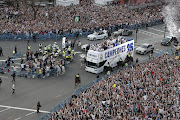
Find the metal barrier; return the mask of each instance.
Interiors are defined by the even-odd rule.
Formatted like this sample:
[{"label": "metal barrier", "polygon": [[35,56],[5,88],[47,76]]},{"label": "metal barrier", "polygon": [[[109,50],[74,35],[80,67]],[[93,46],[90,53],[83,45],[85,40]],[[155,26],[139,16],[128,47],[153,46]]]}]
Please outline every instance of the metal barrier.
[{"label": "metal barrier", "polygon": [[[51,118],[51,113],[54,113],[55,112],[61,109],[63,109],[64,106],[72,100],[72,97],[71,96],[69,97],[59,104],[49,111],[52,112],[50,113],[48,113],[42,116],[39,120],[49,120]],[[74,92],[72,95],[78,95],[88,88],[89,88],[94,84],[95,84],[100,81],[103,79],[101,78],[106,78],[107,76],[108,75],[104,75],[104,76],[95,80],[94,80],[91,82],[87,84],[86,84],[79,88],[75,91]],[[168,49],[166,49],[161,51],[158,53],[153,54],[152,58],[155,58],[166,53],[168,53],[169,57],[174,53],[172,48]],[[110,75],[115,74],[113,73],[118,73],[119,71],[124,69],[125,67],[121,68],[111,73]],[[149,59],[145,59],[145,60],[140,61],[140,63],[144,63],[148,61],[149,61]],[[131,64],[127,66],[126,67],[131,67],[132,65],[136,65],[136,63],[132,63],[134,64]]]},{"label": "metal barrier", "polygon": [[[146,26],[147,23],[149,27],[155,25],[163,23],[163,19],[158,19],[160,20],[155,20],[151,22],[138,24],[128,25],[125,24],[112,26],[109,27],[108,30],[112,31],[112,32],[116,30],[116,28],[121,29],[119,28],[124,29],[134,29],[147,27]],[[36,40],[46,40],[51,39],[60,40],[63,38],[61,37],[74,38],[77,31],[76,32],[73,32],[69,34],[69,32],[65,32],[62,34],[47,33],[41,34],[36,34]],[[13,34],[11,33],[3,33],[5,34],[0,34],[0,40],[33,40],[33,36],[32,34],[22,33]],[[92,29],[91,29],[89,29],[85,31],[78,31],[79,32],[81,37],[86,36],[94,32],[93,31]],[[93,29],[98,31],[101,28],[97,28]],[[103,27],[102,29],[104,29]]]}]

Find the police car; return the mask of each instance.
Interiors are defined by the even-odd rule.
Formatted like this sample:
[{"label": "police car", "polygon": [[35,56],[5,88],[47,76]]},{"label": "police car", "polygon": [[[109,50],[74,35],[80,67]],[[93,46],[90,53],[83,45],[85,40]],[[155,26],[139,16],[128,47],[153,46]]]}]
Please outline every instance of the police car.
[{"label": "police car", "polygon": [[129,36],[133,34],[133,31],[126,29],[120,29],[117,31],[113,32],[113,35],[116,37],[120,35],[125,36]]},{"label": "police car", "polygon": [[88,49],[89,51],[90,44],[85,44],[81,46],[81,50],[85,51],[85,53]]},{"label": "police car", "polygon": [[87,39],[90,40],[94,40],[107,39],[108,38],[108,34],[106,30],[102,30],[104,31],[94,32],[94,33],[87,36]]}]

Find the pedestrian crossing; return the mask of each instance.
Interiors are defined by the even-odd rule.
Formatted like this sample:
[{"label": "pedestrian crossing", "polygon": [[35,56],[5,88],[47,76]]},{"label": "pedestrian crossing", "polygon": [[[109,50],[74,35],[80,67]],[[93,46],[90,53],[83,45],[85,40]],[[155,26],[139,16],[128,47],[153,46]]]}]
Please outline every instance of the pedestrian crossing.
[{"label": "pedestrian crossing", "polygon": [[144,30],[139,30],[139,34],[140,33],[153,37],[161,36],[159,35],[161,34],[158,34]]}]

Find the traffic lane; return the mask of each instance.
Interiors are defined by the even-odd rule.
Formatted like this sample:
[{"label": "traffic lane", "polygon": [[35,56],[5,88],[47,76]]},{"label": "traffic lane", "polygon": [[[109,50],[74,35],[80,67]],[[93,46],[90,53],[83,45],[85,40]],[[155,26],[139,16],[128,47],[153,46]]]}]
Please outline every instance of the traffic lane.
[{"label": "traffic lane", "polygon": [[11,108],[5,111],[1,112],[0,113],[0,119],[3,120],[14,120],[20,117],[25,116],[30,113],[31,113],[31,111],[27,111],[21,110],[11,109]]},{"label": "traffic lane", "polygon": [[[30,108],[34,105],[36,105],[37,101],[40,100],[42,104],[43,107],[41,108],[44,109],[49,110],[58,104],[59,104],[60,101],[63,100],[68,97],[71,96],[74,91],[74,82],[75,74],[80,73],[82,82],[81,85],[88,83],[96,78],[96,75],[92,75],[92,74],[87,72],[83,69],[80,69],[80,67],[79,54],[76,54],[74,61],[68,65],[67,69],[65,74],[59,77],[54,76],[43,79],[30,79],[18,77],[16,78],[18,79],[16,83],[17,83],[16,93],[12,98],[11,94],[2,100],[1,103],[9,105],[14,105],[23,107],[25,106],[29,108]],[[61,95],[61,100],[55,97],[59,95]],[[69,74],[67,73],[71,73],[71,75]]]}]

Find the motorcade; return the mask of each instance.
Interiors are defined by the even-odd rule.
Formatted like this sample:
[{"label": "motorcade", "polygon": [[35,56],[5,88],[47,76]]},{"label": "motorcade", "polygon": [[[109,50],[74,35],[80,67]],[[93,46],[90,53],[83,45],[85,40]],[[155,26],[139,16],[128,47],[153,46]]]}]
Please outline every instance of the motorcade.
[{"label": "motorcade", "polygon": [[176,46],[177,46],[179,42],[177,38],[172,36],[168,36],[166,37],[162,40],[161,41],[161,45],[168,46],[172,45],[172,44]]},{"label": "motorcade", "polygon": [[120,29],[117,31],[113,32],[113,36],[117,37],[117,36],[121,35],[122,36],[129,36],[133,34],[133,31],[132,30],[124,29]]},{"label": "motorcade", "polygon": [[145,43],[140,46],[141,47],[136,48],[136,53],[141,54],[143,55],[148,53],[149,52],[153,53],[154,47],[154,45],[146,43]]},{"label": "motorcade", "polygon": [[102,30],[104,31],[94,32],[94,33],[87,36],[87,40],[95,40],[93,41],[97,40],[106,39],[108,38],[108,34],[106,30]]}]

